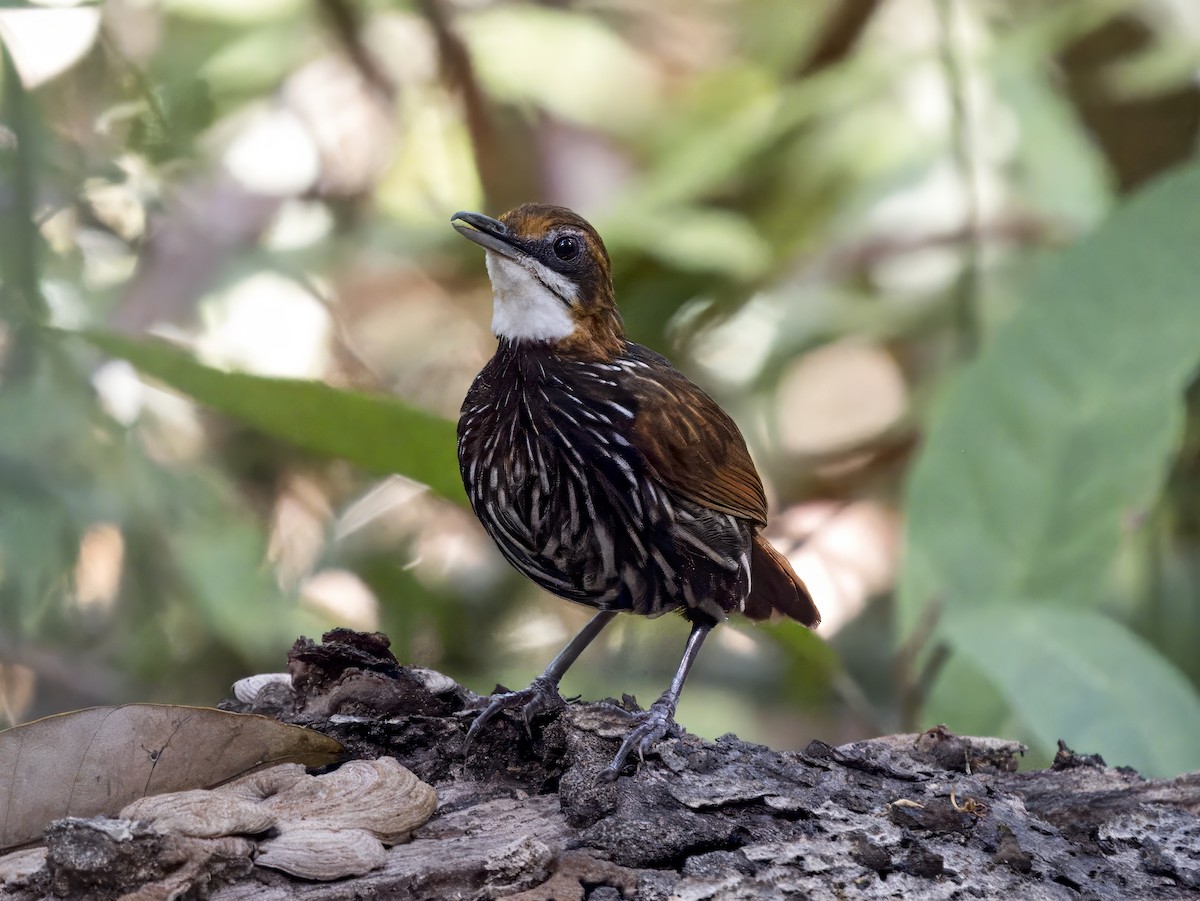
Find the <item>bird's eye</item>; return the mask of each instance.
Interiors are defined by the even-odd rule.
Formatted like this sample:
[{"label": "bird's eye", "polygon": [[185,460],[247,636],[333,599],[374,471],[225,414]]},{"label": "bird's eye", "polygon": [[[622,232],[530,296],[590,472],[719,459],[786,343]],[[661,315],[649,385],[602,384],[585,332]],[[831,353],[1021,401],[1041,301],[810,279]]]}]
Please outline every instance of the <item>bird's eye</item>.
[{"label": "bird's eye", "polygon": [[569,236],[561,236],[554,241],[553,248],[553,252],[557,258],[564,261],[568,261],[574,259],[579,253],[579,243],[576,238]]}]

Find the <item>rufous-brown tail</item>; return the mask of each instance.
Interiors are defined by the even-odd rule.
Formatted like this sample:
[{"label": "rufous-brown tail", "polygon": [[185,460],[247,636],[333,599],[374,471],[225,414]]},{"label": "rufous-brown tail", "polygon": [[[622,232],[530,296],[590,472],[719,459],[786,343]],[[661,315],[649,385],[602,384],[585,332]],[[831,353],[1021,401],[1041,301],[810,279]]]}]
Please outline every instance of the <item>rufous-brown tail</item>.
[{"label": "rufous-brown tail", "polygon": [[792,568],[786,557],[774,548],[760,534],[755,534],[751,553],[751,593],[745,604],[744,614],[751,620],[769,619],[774,611],[798,621],[809,628],[815,628],[821,621],[819,612],[804,583]]}]

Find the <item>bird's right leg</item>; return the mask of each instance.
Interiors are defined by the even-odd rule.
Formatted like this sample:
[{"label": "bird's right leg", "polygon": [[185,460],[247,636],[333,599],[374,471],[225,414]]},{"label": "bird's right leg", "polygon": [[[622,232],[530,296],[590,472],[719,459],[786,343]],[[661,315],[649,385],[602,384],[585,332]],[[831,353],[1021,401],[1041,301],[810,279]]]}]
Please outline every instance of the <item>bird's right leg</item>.
[{"label": "bird's right leg", "polygon": [[520,709],[528,732],[535,715],[563,704],[557,689],[562,677],[583,651],[616,615],[615,611],[598,612],[553,660],[528,688],[493,695],[489,704],[477,717],[468,731],[465,742],[465,748],[469,748],[473,740],[483,727],[503,710]]}]

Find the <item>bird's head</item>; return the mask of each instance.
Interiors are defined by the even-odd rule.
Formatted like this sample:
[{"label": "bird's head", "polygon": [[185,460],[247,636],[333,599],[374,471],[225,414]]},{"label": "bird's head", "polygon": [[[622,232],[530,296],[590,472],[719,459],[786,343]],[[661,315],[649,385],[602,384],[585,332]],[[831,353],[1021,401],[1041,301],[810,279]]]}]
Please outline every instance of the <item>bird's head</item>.
[{"label": "bird's head", "polygon": [[492,330],[498,337],[514,342],[548,342],[561,352],[608,360],[624,348],[624,327],[615,305],[608,254],[598,233],[588,222],[567,208],[541,204],[524,204],[496,219],[474,212],[457,212],[451,220],[458,232],[484,248],[494,299]]}]

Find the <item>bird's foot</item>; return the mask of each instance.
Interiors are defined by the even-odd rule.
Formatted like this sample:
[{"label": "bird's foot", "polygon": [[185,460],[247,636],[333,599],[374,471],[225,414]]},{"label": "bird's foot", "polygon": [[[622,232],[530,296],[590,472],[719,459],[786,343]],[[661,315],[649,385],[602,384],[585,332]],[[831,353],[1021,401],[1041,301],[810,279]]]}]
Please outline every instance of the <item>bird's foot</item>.
[{"label": "bird's foot", "polygon": [[656,743],[676,727],[674,719],[676,702],[665,695],[655,701],[647,711],[637,715],[635,724],[626,735],[617,753],[609,765],[598,776],[599,781],[611,782],[618,777],[630,754],[636,750],[639,760],[644,762],[645,754],[651,750]]},{"label": "bird's foot", "polygon": [[464,745],[464,750],[468,749],[475,738],[484,727],[501,712],[507,710],[519,710],[528,735],[532,738],[532,724],[535,717],[540,714],[557,708],[565,704],[558,692],[556,683],[542,677],[537,677],[529,687],[520,690],[499,693],[492,696],[488,705],[476,718],[468,730]]}]

